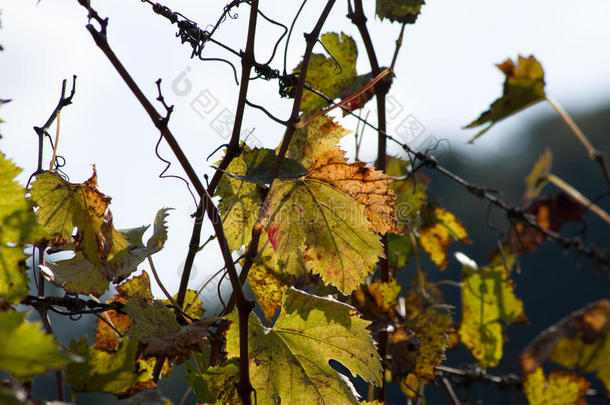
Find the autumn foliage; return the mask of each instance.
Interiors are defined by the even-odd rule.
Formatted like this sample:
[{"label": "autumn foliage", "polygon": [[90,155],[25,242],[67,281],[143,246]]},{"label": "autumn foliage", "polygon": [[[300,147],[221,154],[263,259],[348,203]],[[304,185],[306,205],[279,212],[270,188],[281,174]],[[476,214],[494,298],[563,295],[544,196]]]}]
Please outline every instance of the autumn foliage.
[{"label": "autumn foliage", "polygon": [[[172,108],[166,105],[159,82],[159,100],[167,115],[157,113],[116,59],[108,58],[151,117],[196,190],[199,206],[192,239],[198,241],[202,222],[211,219],[233,293],[220,313],[211,313],[201,292],[182,287],[175,295],[166,291],[151,259],[168,241],[167,217],[172,209],[161,207],[149,225],[124,230],[112,221],[111,198],[98,189],[96,171],[81,174],[84,181],[71,184],[57,170],[37,170],[26,188],[15,180],[21,169],[0,153],[0,368],[12,377],[0,390],[0,403],[34,404],[28,390],[34,378],[53,369],[62,401],[64,382],[75,393],[108,393],[140,403],[169,403],[157,389],[159,380],[177,372],[174,366],[186,363],[186,379],[198,402],[225,404],[380,404],[387,400],[386,386],[396,384],[408,399],[423,401],[430,387],[441,386],[449,404],[458,404],[455,394],[466,371],[446,364],[446,351],[464,347],[470,352],[474,370],[493,370],[503,358],[507,327],[528,322],[523,301],[516,295],[513,276],[521,255],[534,254],[543,243],[552,242],[577,251],[608,268],[608,252],[560,234],[567,222],[582,222],[589,212],[604,220],[606,212],[552,174],[552,151],[543,154],[525,181],[524,200],[513,206],[481,186],[473,185],[447,169],[433,155],[416,151],[387,133],[382,111],[373,127],[380,142],[394,141],[406,152],[400,156],[388,156],[383,147],[374,165],[342,151],[340,142],[353,131],[343,120],[376,101],[382,104],[393,79],[394,61],[388,72],[371,59],[371,73],[356,73],[358,50],[351,33],[320,32],[335,1],[330,0],[306,37],[304,56],[291,73],[280,74],[253,59],[253,19],[260,18],[257,1],[232,1],[224,12],[244,2],[251,12],[247,48],[240,55],[246,75],[239,88],[246,93],[251,69],[266,79],[280,81],[280,95],[292,99],[293,117],[282,121],[286,128],[281,145],[250,146],[237,126],[211,181],[204,188],[167,126]],[[545,331],[522,352],[520,388],[530,404],[586,404],[591,379],[597,379],[597,396],[607,397],[610,384],[610,302],[601,299],[553,324],[528,326]],[[483,266],[457,250],[478,241],[470,239],[467,226],[433,195],[426,171],[438,171],[461,185],[476,198],[483,198],[507,214],[510,224],[501,243]],[[487,125],[471,142],[489,130],[496,123],[535,103],[547,100],[542,64],[532,55],[497,65],[506,78],[501,96],[467,128]],[[45,314],[54,309],[66,315],[96,314],[95,342],[78,336],[66,348],[58,343]],[[415,23],[424,10],[424,0],[376,0],[376,17],[400,27]],[[213,34],[157,3],[152,10],[176,24],[181,41],[193,47],[193,56],[201,56],[203,43]],[[446,302],[438,283],[430,281],[429,275],[444,271],[452,261],[461,265],[460,279],[449,281],[460,290],[461,302]],[[86,1],[78,1],[90,15],[87,29],[105,56],[111,51],[105,32],[112,28]],[[349,1],[348,16],[367,47],[360,55],[374,55],[361,0]],[[415,269],[416,277],[407,285],[400,284],[397,276],[407,268]],[[51,297],[44,294],[44,282],[62,288],[65,296]],[[37,311],[45,326],[25,319],[27,306]],[[150,277],[163,288],[165,297],[154,297]],[[560,194],[542,194],[547,183],[561,188]],[[61,252],[69,259],[49,260],[49,255]],[[247,283],[253,295],[250,301],[241,288]],[[329,105],[342,110],[337,114],[324,113]],[[246,105],[245,95],[238,100],[238,112]],[[605,170],[604,159],[588,153]],[[191,260],[197,252],[198,242],[189,251]],[[152,236],[142,240],[149,227]],[[105,303],[97,299],[108,293]]]}]

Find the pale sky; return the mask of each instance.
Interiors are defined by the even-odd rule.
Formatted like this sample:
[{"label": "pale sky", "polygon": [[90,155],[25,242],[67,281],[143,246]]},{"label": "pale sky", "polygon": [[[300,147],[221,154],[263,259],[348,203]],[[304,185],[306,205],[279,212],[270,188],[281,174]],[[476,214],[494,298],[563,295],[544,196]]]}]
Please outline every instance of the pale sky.
[{"label": "pale sky", "polygon": [[[62,79],[78,75],[75,103],[62,112],[59,152],[68,161],[64,170],[75,183],[89,178],[92,164],[97,166],[100,190],[114,198],[111,205],[116,228],[129,228],[151,223],[158,208],[173,207],[169,219],[169,239],[163,251],[152,256],[167,288],[176,293],[191,231],[194,205],[182,182],[171,179],[157,179],[164,166],[153,154],[158,132],[85,29],[86,11],[75,1],[41,0],[0,0],[1,19],[0,42],[5,50],[0,56],[0,97],[14,99],[0,109],[2,119],[0,149],[24,169],[23,182],[36,168],[37,138],[31,127],[43,124],[57,102]],[[610,27],[610,1],[593,0],[577,3],[565,0],[511,1],[429,0],[415,26],[408,26],[396,70],[397,78],[391,90],[391,101],[396,106],[388,126],[390,133],[411,114],[426,128],[426,134],[450,139],[453,147],[461,147],[475,132],[460,128],[477,117],[501,92],[503,76],[493,65],[509,57],[533,54],[544,64],[548,93],[572,113],[610,102]],[[162,77],[166,101],[176,106],[170,126],[198,172],[212,174],[210,166],[223,155],[219,152],[206,162],[207,155],[224,142],[225,129],[215,118],[235,110],[238,88],[224,64],[189,59],[191,49],[174,36],[177,29],[139,0],[91,0],[101,15],[110,17],[108,32],[110,45],[151,100],[156,96],[155,81]],[[548,105],[540,104],[494,127],[469,150],[483,157],[519,149],[519,131],[526,121],[553,112]],[[213,0],[167,0],[164,4],[198,22],[201,27],[215,23],[226,2]],[[390,63],[399,26],[373,17],[374,1],[368,2],[370,28],[382,66]],[[297,65],[305,45],[302,33],[311,30],[325,1],[310,0],[295,28],[288,52],[288,70]],[[292,101],[279,98],[277,82],[251,81],[249,100],[266,106],[279,117],[287,119]],[[284,130],[257,111],[248,110],[243,125],[262,146],[275,148]],[[358,73],[371,71],[356,29],[346,18],[346,3],[338,1],[322,32],[343,31],[355,38],[359,46]],[[244,47],[249,8],[245,4],[236,9],[239,19],[224,22],[215,37],[237,49]],[[223,264],[215,241],[198,255],[190,288],[197,288]],[[301,2],[260,0],[260,8],[267,15],[288,24]],[[265,61],[280,30],[261,20],[257,34],[257,60]],[[371,161],[375,159],[375,135],[368,130],[360,159]],[[183,174],[166,145],[161,146],[161,155],[175,162],[169,173]],[[222,57],[227,53],[208,43],[203,56]],[[283,43],[272,67],[282,70]],[[355,130],[355,120],[341,121],[346,128]],[[206,222],[202,241],[212,230]],[[351,135],[344,146],[351,151]]]}]

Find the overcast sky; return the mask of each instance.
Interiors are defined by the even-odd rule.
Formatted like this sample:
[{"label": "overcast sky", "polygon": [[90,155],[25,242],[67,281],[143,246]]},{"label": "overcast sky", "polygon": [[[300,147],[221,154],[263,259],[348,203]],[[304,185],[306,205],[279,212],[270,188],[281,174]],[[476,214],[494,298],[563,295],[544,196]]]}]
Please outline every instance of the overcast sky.
[{"label": "overcast sky", "polygon": [[[43,124],[57,102],[62,79],[78,74],[77,91],[73,104],[62,111],[59,153],[67,159],[65,171],[75,183],[89,178],[92,164],[97,166],[100,190],[111,196],[115,227],[126,228],[151,223],[158,208],[175,207],[169,218],[169,239],[164,250],[153,257],[168,289],[175,293],[190,236],[194,204],[181,181],[157,179],[164,166],[153,154],[158,132],[86,31],[86,11],[73,0],[0,0],[1,19],[0,42],[5,50],[0,56],[0,97],[14,99],[0,109],[0,117],[6,121],[1,128],[0,149],[24,168],[23,182],[36,168],[37,138],[31,127]],[[411,115],[425,128],[425,136],[447,137],[454,147],[462,146],[475,132],[460,129],[480,114],[501,92],[503,76],[493,65],[516,55],[534,55],[544,64],[548,93],[573,113],[610,102],[610,28],[610,1],[594,0],[578,3],[565,0],[511,1],[429,0],[416,24],[406,28],[404,44],[396,68],[397,79],[390,92],[391,113],[388,128],[392,132]],[[222,156],[219,152],[207,161],[205,157],[226,140],[227,132],[220,119],[235,110],[238,88],[225,64],[190,60],[190,49],[175,37],[176,27],[152,12],[150,6],[138,0],[91,0],[102,16],[109,16],[108,38],[112,47],[150,99],[156,97],[155,80],[162,77],[166,100],[176,106],[170,126],[198,172],[213,173],[209,166]],[[542,103],[496,126],[469,149],[483,157],[519,149],[519,129],[530,119],[553,112],[549,106]],[[167,0],[166,5],[205,26],[216,21],[225,2],[208,0]],[[399,26],[373,18],[374,1],[368,2],[370,28],[382,66],[390,63]],[[310,0],[297,24],[287,53],[289,71],[297,64],[304,49],[303,32],[311,30],[325,1]],[[248,110],[244,120],[244,130],[253,130],[251,140],[268,147],[276,147],[284,130],[257,111]],[[265,105],[278,117],[287,118],[292,101],[279,98],[277,82],[252,81],[249,100]],[[356,30],[346,18],[346,2],[338,1],[322,32],[343,31],[355,38],[359,46],[358,73],[371,71]],[[215,37],[237,49],[244,48],[249,7],[245,4],[236,9],[239,18],[224,22]],[[215,241],[199,254],[191,287],[196,288],[223,265]],[[289,24],[301,1],[260,0],[261,10],[269,16]],[[281,30],[261,20],[258,27],[256,53],[258,61],[266,61],[271,52],[271,47]],[[372,161],[376,150],[374,133],[367,133],[361,159]],[[209,57],[228,57],[239,66],[236,59],[210,43],[203,54]],[[272,67],[282,70],[283,43]],[[173,161],[170,150],[163,144],[161,154]],[[344,120],[344,126],[355,130],[355,121]],[[176,162],[169,172],[183,174]],[[212,229],[205,224],[203,241]]]}]

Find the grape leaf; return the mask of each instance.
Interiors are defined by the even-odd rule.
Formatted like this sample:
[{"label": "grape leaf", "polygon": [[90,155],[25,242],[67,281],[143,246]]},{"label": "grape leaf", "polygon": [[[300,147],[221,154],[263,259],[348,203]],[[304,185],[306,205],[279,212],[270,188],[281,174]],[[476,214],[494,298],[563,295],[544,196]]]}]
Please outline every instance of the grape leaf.
[{"label": "grape leaf", "polygon": [[[86,359],[85,363],[67,365],[66,374],[66,379],[75,392],[102,392],[125,395],[129,393],[136,394],[132,390],[138,383],[152,381],[151,369],[149,370],[137,361],[138,342],[127,338],[122,338],[118,349],[114,352],[109,352],[102,350],[98,350],[94,347],[89,347],[87,336],[70,342],[70,350]],[[143,389],[152,388],[147,385]]]},{"label": "grape leaf", "polygon": [[54,284],[63,288],[67,292],[73,294],[91,294],[99,297],[108,289],[110,280],[114,283],[119,283],[136,270],[138,265],[144,261],[147,257],[161,250],[167,238],[167,229],[165,219],[170,208],[165,208],[158,211],[154,219],[153,233],[144,247],[141,238],[144,228],[138,228],[131,230],[121,231],[126,233],[125,239],[129,245],[110,260],[98,264],[89,260],[79,251],[73,258],[52,263],[40,267],[46,278]]},{"label": "grape leaf", "polygon": [[45,172],[38,174],[36,179],[32,184],[31,194],[34,201],[39,206],[38,215],[39,222],[43,224],[53,236],[60,236],[69,240],[72,236],[74,228],[78,228],[77,239],[75,244],[77,251],[81,251],[86,258],[93,263],[101,263],[112,259],[116,254],[129,247],[127,239],[112,226],[112,214],[108,208],[111,198],[101,193],[97,188],[97,174],[94,166],[92,175],[85,183],[79,184],[69,183],[53,172]]},{"label": "grape leaf", "polygon": [[[239,365],[238,360],[234,359],[214,367],[208,368],[205,373],[200,375],[207,385],[207,387],[212,394],[217,400],[216,404],[223,405],[237,404],[242,402],[235,387],[236,387],[239,380]],[[266,404],[266,402],[261,402],[257,393],[257,404]]]},{"label": "grape leaf", "polygon": [[553,157],[551,150],[548,147],[543,154],[542,153],[525,180],[526,186],[526,190],[524,196],[524,201],[530,201],[538,197],[542,189],[547,182],[547,177],[550,173],[552,165]]},{"label": "grape leaf", "polygon": [[128,336],[142,343],[145,347],[142,352],[143,357],[165,357],[179,361],[189,357],[191,352],[200,352],[209,344],[206,336],[206,331],[212,321],[197,321],[182,327],[177,321],[174,313],[159,301],[155,301],[151,304],[145,301],[136,298],[128,301],[123,308],[122,311],[128,314],[132,322],[128,330]]},{"label": "grape leaf", "polygon": [[311,167],[315,157],[319,157],[336,146],[343,137],[351,132],[335,122],[332,118],[325,115],[316,118],[305,127],[296,129],[288,148],[286,156],[300,162],[303,167],[307,168]]},{"label": "grape leaf", "polygon": [[[293,289],[288,289],[285,293],[281,312],[272,329],[264,327],[254,313],[250,315],[248,333],[250,364],[250,380],[257,393],[258,404],[295,404],[358,403],[351,384],[328,364],[333,359],[343,364],[353,375],[358,374],[366,381],[377,385],[381,384],[382,370],[379,357],[370,334],[366,329],[369,322],[360,319],[354,308],[329,298],[321,298]],[[237,313],[228,316],[232,323],[227,333],[226,350],[229,358],[239,357],[239,329]]]},{"label": "grape leaf", "polygon": [[347,165],[344,151],[336,146],[318,157],[314,155],[314,161],[308,171],[307,178],[323,181],[342,191],[364,205],[365,207],[370,229],[381,234],[390,233],[403,234],[398,225],[398,220],[394,203],[397,195],[387,186],[393,182],[393,178],[380,171],[374,169],[359,161]]},{"label": "grape leaf", "polygon": [[451,329],[451,318],[448,312],[442,307],[431,307],[422,310],[412,319],[407,322],[405,327],[397,329],[390,337],[388,351],[392,359],[391,376],[394,381],[399,383],[405,394],[410,398],[416,398],[419,386],[435,379],[435,369],[445,358],[445,351],[449,344],[447,336]]},{"label": "grape leaf", "polygon": [[[242,174],[238,174],[227,171],[226,174],[239,180],[243,180],[252,183],[267,185],[273,181],[273,171],[277,161],[276,151],[264,148],[256,148],[242,151],[240,157],[245,165],[246,171]],[[298,178],[305,174],[306,170],[299,162],[288,157],[283,160],[280,172],[278,174],[277,178],[284,180]]]},{"label": "grape leaf", "polygon": [[264,315],[267,320],[271,320],[281,305],[284,291],[289,283],[288,274],[282,271],[272,257],[263,255],[271,249],[265,249],[262,256],[258,256],[255,260],[248,274],[248,284],[254,293]]},{"label": "grape leaf", "polygon": [[[501,264],[480,268],[476,268],[476,263],[461,253],[455,255],[462,264],[462,321],[459,331],[460,339],[472,353],[482,368],[489,368],[497,365],[503,354],[504,332],[504,326],[517,322],[524,322],[525,318],[522,301],[514,295],[514,285],[508,277],[510,272]],[[509,270],[513,263],[508,263]]]},{"label": "grape leaf", "polygon": [[[525,212],[533,216],[542,227],[556,232],[560,230],[565,223],[573,221],[582,222],[586,214],[586,209],[580,204],[564,193],[559,193],[552,196],[541,196],[529,202]],[[531,252],[537,249],[542,242],[547,238],[544,233],[521,222],[516,222],[509,228],[508,241],[512,249],[518,254],[523,254]]]},{"label": "grape leaf", "polygon": [[553,371],[546,380],[542,369],[538,368],[533,372],[526,376],[523,387],[523,390],[528,400],[531,405],[545,405],[549,404],[558,405],[586,405],[585,396],[589,384],[584,378],[580,377],[573,373],[561,371]]},{"label": "grape leaf", "polygon": [[193,391],[201,403],[215,403],[215,396],[210,391],[207,381],[203,378],[209,369],[210,347],[207,347],[200,353],[193,354],[192,358],[192,362],[190,361],[185,362],[186,368],[186,378]]},{"label": "grape leaf", "polygon": [[43,230],[38,224],[33,211],[33,205],[25,197],[25,189],[15,181],[16,176],[22,171],[0,152],[0,301],[15,304],[28,294],[28,279],[24,263],[26,256],[23,251],[26,244],[36,242],[44,237]]},{"label": "grape leaf", "polygon": [[59,345],[53,336],[43,333],[40,329],[41,325],[39,322],[33,323],[25,321],[26,312],[1,311],[0,316],[0,361],[0,370],[8,372],[15,377],[24,378],[44,373],[51,369],[63,368],[71,360],[79,360],[74,356],[70,357],[59,350]]},{"label": "grape leaf", "polygon": [[427,223],[425,227],[419,230],[419,242],[422,248],[429,254],[432,261],[443,271],[448,264],[447,247],[455,240],[467,243],[472,243],[468,237],[467,231],[459,220],[451,213],[437,206],[431,209],[431,220],[426,221]]},{"label": "grape leaf", "polygon": [[[325,33],[319,38],[329,54],[336,59],[336,63],[331,57],[315,53],[311,55],[307,71],[306,82],[312,84],[316,90],[321,92],[332,99],[339,97],[344,91],[348,87],[356,80],[357,76],[355,65],[357,58],[357,50],[355,42],[352,38],[342,32],[340,36],[336,33]],[[300,109],[305,112],[316,111],[320,109],[326,105],[326,100],[313,92],[305,90],[303,94]],[[300,72],[301,66],[301,62],[293,71],[297,76]]]},{"label": "grape leaf", "polygon": [[499,121],[546,98],[545,90],[544,73],[542,66],[533,56],[525,57],[519,56],[516,64],[510,59],[496,66],[506,75],[504,84],[502,97],[496,100],[491,104],[490,109],[482,113],[477,119],[466,126],[465,128],[473,128],[488,123],[490,124],[474,136],[468,143],[472,143]]},{"label": "grape leaf", "polygon": [[425,0],[376,0],[376,15],[382,20],[387,17],[392,22],[398,22],[411,24],[415,23],[421,11],[421,7],[425,4]]},{"label": "grape leaf", "polygon": [[[199,296],[197,295],[197,291],[188,289],[187,288],[184,299],[185,306],[183,309],[185,314],[195,319],[202,319],[205,312],[205,310],[203,307],[203,303]],[[160,300],[160,302],[166,305],[171,305],[171,301],[164,299]],[[179,294],[175,294],[172,298],[176,301]]]},{"label": "grape leaf", "polygon": [[352,303],[360,312],[365,319],[373,321],[373,325],[380,321],[389,321],[393,319],[395,315],[395,308],[398,304],[398,300],[402,287],[395,279],[388,282],[377,280],[371,284],[365,284],[351,294]]},{"label": "grape leaf", "polygon": [[436,308],[427,308],[418,314],[414,319],[409,321],[407,325],[415,334],[417,338],[421,343],[418,349],[418,354],[415,365],[414,374],[420,379],[431,381],[435,379],[435,368],[440,365],[441,361],[445,359],[445,351],[449,344],[447,336],[451,328],[451,318],[448,312],[444,310]]},{"label": "grape leaf", "polygon": [[[244,181],[227,175],[223,175],[215,191],[215,195],[220,196],[220,201],[218,205],[223,222],[223,226],[230,250],[237,250],[242,246],[246,246],[250,243],[252,228],[255,223],[263,201],[263,188],[256,184],[250,183]],[[247,173],[248,167],[243,155],[249,152],[251,149],[245,145],[242,145],[244,151],[241,155],[233,159],[227,168],[226,173],[230,173],[243,176]]]},{"label": "grape leaf", "polygon": [[610,300],[602,299],[574,312],[557,323],[544,331],[528,346],[520,356],[520,361],[525,374],[530,373],[545,363],[549,359],[569,369],[576,369],[586,373],[595,372],[606,388],[610,390],[610,365],[608,361],[610,357]]},{"label": "grape leaf", "polygon": [[373,271],[378,257],[384,255],[379,236],[372,232],[366,216],[365,207],[344,193],[325,182],[311,179],[304,179],[293,181],[275,180],[268,195],[268,203],[263,223],[267,223],[267,234],[276,254],[278,262],[290,273],[298,273],[304,261],[306,267],[315,274],[320,274],[325,283],[335,285],[343,294],[348,294],[362,283],[367,274]]}]

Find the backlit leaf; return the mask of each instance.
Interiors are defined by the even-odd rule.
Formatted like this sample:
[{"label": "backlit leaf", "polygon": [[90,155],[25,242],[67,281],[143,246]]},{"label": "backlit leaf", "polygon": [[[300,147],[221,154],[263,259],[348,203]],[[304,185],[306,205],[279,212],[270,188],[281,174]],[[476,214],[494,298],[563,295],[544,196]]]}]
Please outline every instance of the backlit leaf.
[{"label": "backlit leaf", "polygon": [[370,229],[381,234],[390,233],[401,234],[402,230],[398,226],[398,220],[394,203],[396,195],[388,186],[393,182],[392,178],[381,171],[376,170],[359,161],[348,164],[345,157],[345,152],[335,147],[314,159],[313,164],[308,171],[307,178],[323,181],[342,191],[364,205],[366,209],[367,218],[370,224]]},{"label": "backlit leaf", "polygon": [[73,258],[52,263],[48,263],[44,266],[40,266],[47,279],[56,285],[62,287],[67,292],[73,294],[91,294],[99,297],[108,289],[110,280],[114,283],[119,283],[129,276],[147,257],[161,250],[167,238],[167,229],[165,219],[170,208],[164,208],[157,212],[153,228],[153,232],[145,248],[140,238],[145,228],[140,228],[125,231],[131,240],[127,243],[134,243],[114,256],[111,260],[99,263],[91,262],[79,250]]},{"label": "backlit leaf", "polygon": [[538,368],[533,372],[526,376],[524,383],[523,390],[530,404],[531,405],[545,405],[549,404],[558,405],[586,405],[585,395],[589,385],[584,378],[580,377],[573,373],[561,371],[553,371],[546,380],[542,369]]},{"label": "backlit leaf", "polygon": [[117,350],[113,352],[99,350],[94,347],[89,347],[87,337],[82,337],[79,341],[73,340],[70,344],[70,351],[86,359],[85,363],[71,364],[66,368],[66,379],[75,392],[102,392],[116,394],[125,394],[131,391],[134,386],[140,382],[152,380],[152,373],[137,362],[137,356],[138,342],[127,338],[122,339]]},{"label": "backlit leaf", "polygon": [[591,373],[595,372],[606,388],[610,390],[610,364],[608,360],[610,356],[610,300],[602,299],[576,311],[541,333],[521,354],[520,359],[524,373],[529,373],[541,366],[549,359],[567,368],[577,370],[584,373]]},{"label": "backlit leaf", "polygon": [[300,162],[303,167],[307,168],[311,167],[315,157],[319,157],[328,151],[334,149],[342,138],[351,132],[337,123],[330,117],[323,115],[316,118],[305,127],[296,129],[290,142],[286,156]]},{"label": "backlit leaf", "polygon": [[462,262],[462,320],[459,331],[460,339],[472,353],[482,368],[488,368],[496,366],[503,355],[504,333],[504,326],[517,322],[523,322],[525,318],[522,301],[514,295],[514,285],[508,277],[510,272],[501,264],[481,268],[477,268],[473,261],[460,253],[455,256]]},{"label": "backlit leaf", "polygon": [[320,274],[325,283],[333,285],[347,295],[365,280],[366,275],[373,271],[379,256],[383,256],[383,249],[378,235],[371,231],[364,206],[349,196],[325,182],[311,179],[302,179],[294,181],[275,180],[269,193],[265,221],[269,239],[275,251],[279,264],[291,274],[299,272],[304,261],[307,268],[315,274]]},{"label": "backlit leaf", "polygon": [[[238,361],[234,359],[214,367],[209,368],[206,372],[202,374],[202,378],[205,382],[209,390],[218,401],[215,403],[222,405],[237,404],[241,403],[236,387],[239,380],[239,365]],[[266,402],[261,402],[261,399],[257,395],[257,400],[258,404],[266,404]]]},{"label": "backlit leaf", "polygon": [[[306,82],[311,84],[314,89],[319,91],[333,99],[339,97],[345,89],[356,79],[357,75],[355,66],[357,58],[357,50],[355,42],[352,38],[342,32],[341,35],[334,33],[326,33],[321,35],[320,39],[326,49],[336,60],[339,65],[329,56],[316,53],[312,54],[309,63],[307,73]],[[301,110],[306,112],[319,110],[327,104],[325,99],[310,91],[305,90],[303,94],[301,105]],[[295,68],[294,73],[298,75],[301,68],[301,63]]]},{"label": "backlit leaf", "polygon": [[415,334],[420,343],[418,351],[414,373],[418,378],[430,381],[434,380],[435,376],[435,368],[440,365],[441,361],[445,359],[445,351],[448,346],[448,340],[447,335],[451,328],[451,318],[447,311],[436,308],[428,308],[420,313],[412,320],[406,324]]},{"label": "backlit leaf", "polygon": [[548,147],[543,154],[542,153],[525,180],[526,185],[526,189],[524,197],[524,201],[530,201],[538,197],[544,185],[548,182],[547,177],[550,173],[552,165],[553,158],[551,150]]},{"label": "backlit leaf", "polygon": [[[215,192],[221,198],[218,207],[222,217],[225,234],[228,243],[231,250],[236,250],[243,246],[248,246],[251,239],[252,228],[255,223],[263,201],[263,188],[256,184],[250,183],[227,175],[223,175]],[[248,170],[247,162],[242,155],[251,151],[247,146],[243,145],[244,151],[241,155],[233,159],[225,172],[241,176],[245,176]]]},{"label": "backlit leaf", "polygon": [[[580,204],[564,193],[559,193],[552,196],[541,196],[529,202],[525,211],[528,214],[533,216],[538,224],[545,228],[556,232],[560,230],[565,223],[573,221],[582,222],[586,214],[586,209]],[[543,233],[521,222],[515,222],[510,226],[508,237],[508,241],[512,249],[518,254],[523,254],[535,251],[546,238]]]},{"label": "backlit leaf", "polygon": [[[355,309],[332,299],[316,297],[294,289],[288,289],[285,294],[281,312],[272,329],[264,327],[254,313],[250,315],[248,331],[249,335],[250,380],[257,393],[258,404],[276,404],[281,400],[281,404],[357,404],[356,395],[347,380],[330,366],[329,361],[333,359],[341,363],[355,375],[360,375],[365,381],[380,385],[382,376],[382,369],[378,355],[369,332],[365,329],[369,323],[361,319]],[[236,311],[227,317],[233,322],[228,331],[226,349],[229,358],[239,357],[239,342],[238,317]]]},{"label": "backlit leaf", "polygon": [[378,17],[382,20],[386,18],[393,22],[397,21],[403,23],[408,23],[412,24],[415,23],[421,11],[421,7],[425,4],[425,0],[376,0],[376,12]]},{"label": "backlit leaf", "polygon": [[24,263],[26,256],[23,251],[26,244],[33,243],[42,238],[44,234],[35,217],[32,203],[25,198],[25,189],[14,180],[21,170],[16,166],[0,152],[0,301],[16,304],[28,293],[28,280]]},{"label": "backlit leaf", "polygon": [[536,60],[534,56],[525,57],[519,56],[517,63],[509,59],[497,66],[506,76],[504,84],[502,97],[496,100],[491,104],[490,109],[481,114],[479,118],[467,125],[465,128],[473,128],[488,123],[490,124],[474,136],[468,143],[471,143],[486,132],[497,122],[515,113],[536,103],[544,100],[546,96],[545,91],[544,72],[540,63]]},{"label": "backlit leaf", "polygon": [[[255,260],[248,274],[248,282],[255,295],[258,302],[266,319],[269,320],[276,314],[283,300],[283,294],[289,282],[288,274],[282,271],[270,256],[258,256]],[[272,249],[267,249],[264,251],[269,251]]]},{"label": "backlit leaf", "polygon": [[[184,301],[184,305],[183,309],[186,314],[192,318],[198,319],[202,318],[205,311],[201,298],[197,295],[197,291],[193,290],[187,289],[185,295]],[[163,299],[159,301],[166,305],[170,305],[172,303],[168,300]],[[172,298],[176,301],[179,294],[175,294]]]},{"label": "backlit leaf", "polygon": [[59,351],[59,346],[54,337],[41,331],[42,324],[25,321],[26,312],[2,311],[0,315],[0,358],[0,370],[5,371],[18,378],[29,377],[46,372],[51,369],[63,368],[69,361],[69,356]]},{"label": "backlit leaf", "polygon": [[97,174],[94,167],[93,174],[85,183],[79,184],[67,182],[54,172],[45,172],[37,175],[36,179],[32,184],[31,194],[34,201],[39,206],[38,215],[39,222],[44,225],[53,236],[60,236],[70,241],[74,228],[78,228],[77,241],[77,251],[81,251],[86,258],[93,263],[101,263],[112,259],[116,254],[129,247],[127,239],[112,226],[112,215],[108,208],[111,198],[101,193],[97,188]]},{"label": "backlit leaf", "polygon": [[177,321],[174,313],[159,301],[155,301],[151,304],[139,299],[130,299],[121,310],[128,314],[132,321],[128,331],[128,336],[146,345],[142,353],[145,358],[150,356],[182,359],[189,357],[191,352],[199,352],[208,345],[206,331],[209,325],[210,321],[197,321],[182,327]]},{"label": "backlit leaf", "polygon": [[432,209],[432,219],[430,224],[419,230],[419,242],[423,250],[427,252],[432,260],[441,270],[445,269],[448,263],[447,248],[454,240],[466,243],[472,243],[468,237],[467,231],[459,220],[451,213],[437,206]]},{"label": "backlit leaf", "polygon": [[395,310],[402,287],[395,279],[388,282],[377,280],[371,284],[367,284],[363,285],[358,289],[352,293],[352,303],[361,313],[365,319],[373,321],[378,320],[389,320],[394,318]]}]

